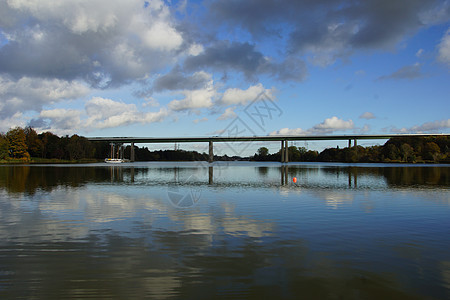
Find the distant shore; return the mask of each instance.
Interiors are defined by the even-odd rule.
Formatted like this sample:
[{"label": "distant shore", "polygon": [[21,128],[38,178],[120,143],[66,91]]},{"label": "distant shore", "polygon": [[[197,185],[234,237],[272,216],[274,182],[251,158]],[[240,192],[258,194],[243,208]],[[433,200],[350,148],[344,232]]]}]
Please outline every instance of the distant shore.
[{"label": "distant shore", "polygon": [[[91,159],[70,160],[56,159],[32,158],[31,160],[27,161],[15,159],[4,160],[0,160],[0,165],[21,165],[46,164],[50,165],[55,164],[80,164],[101,163],[105,160]],[[450,165],[450,162],[446,161],[442,162],[428,161],[419,161],[411,162],[391,160],[392,161],[382,161],[360,162],[354,162],[352,163],[365,164],[415,164],[419,165],[426,164],[434,164],[436,165],[441,164]],[[338,163],[347,164],[352,162],[340,161],[290,161],[290,163]],[[138,162],[168,162],[172,163],[177,162],[196,162],[191,160],[176,160],[178,161],[170,160],[147,160],[145,161],[135,161]],[[260,163],[263,162],[280,162],[274,160],[258,161],[250,159],[241,159],[240,161]],[[216,160],[216,162],[231,162],[228,160]],[[201,162],[207,162],[206,160]]]}]

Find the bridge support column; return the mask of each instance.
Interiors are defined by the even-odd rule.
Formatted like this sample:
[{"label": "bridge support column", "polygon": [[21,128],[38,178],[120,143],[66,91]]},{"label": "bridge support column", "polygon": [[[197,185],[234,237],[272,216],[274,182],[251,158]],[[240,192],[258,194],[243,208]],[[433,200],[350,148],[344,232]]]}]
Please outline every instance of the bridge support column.
[{"label": "bridge support column", "polygon": [[358,140],[354,139],[354,146],[356,149],[357,145],[357,141]]},{"label": "bridge support column", "polygon": [[135,155],[134,142],[131,142],[130,155],[130,161],[133,162],[135,161]]},{"label": "bridge support column", "polygon": [[289,158],[288,147],[288,142],[286,139],[285,144],[285,157],[284,162],[287,163],[289,162]]},{"label": "bridge support column", "polygon": [[208,162],[211,163],[214,161],[213,148],[213,142],[211,141],[209,141],[209,157]]},{"label": "bridge support column", "polygon": [[213,168],[214,167],[210,166],[208,168],[208,173],[209,177],[208,184],[211,185],[214,183],[213,180]]},{"label": "bridge support column", "polygon": [[351,148],[351,139],[349,139],[348,142],[348,148]]},{"label": "bridge support column", "polygon": [[281,163],[284,163],[285,154],[284,153],[285,149],[284,148],[284,141],[281,141],[281,148],[280,153],[281,159]]}]

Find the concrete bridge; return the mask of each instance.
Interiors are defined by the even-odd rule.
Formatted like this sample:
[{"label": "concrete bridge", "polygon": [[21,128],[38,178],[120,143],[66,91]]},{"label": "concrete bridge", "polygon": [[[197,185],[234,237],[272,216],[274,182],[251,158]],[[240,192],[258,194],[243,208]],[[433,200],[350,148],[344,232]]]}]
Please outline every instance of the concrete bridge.
[{"label": "concrete bridge", "polygon": [[214,156],[213,143],[250,142],[261,141],[279,141],[281,144],[281,162],[286,164],[289,160],[288,153],[288,141],[313,141],[336,140],[348,140],[348,147],[351,147],[352,141],[353,139],[353,146],[357,147],[357,140],[371,140],[388,139],[396,137],[404,138],[411,137],[425,137],[450,136],[450,134],[377,134],[373,135],[313,135],[309,136],[305,135],[293,135],[283,136],[279,135],[269,136],[234,136],[190,137],[88,137],[88,141],[101,141],[115,143],[131,143],[131,149],[130,160],[135,161],[134,148],[134,143],[209,143],[209,162],[213,162]]}]

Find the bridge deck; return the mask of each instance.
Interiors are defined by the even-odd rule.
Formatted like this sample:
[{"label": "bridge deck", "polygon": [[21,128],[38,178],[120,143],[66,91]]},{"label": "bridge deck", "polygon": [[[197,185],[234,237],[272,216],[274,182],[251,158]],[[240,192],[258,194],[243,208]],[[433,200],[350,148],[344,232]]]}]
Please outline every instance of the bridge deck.
[{"label": "bridge deck", "polygon": [[450,136],[449,134],[377,134],[373,135],[328,135],[296,136],[292,135],[284,136],[279,135],[273,136],[222,136],[200,137],[88,137],[87,139],[91,141],[104,141],[122,143],[184,143],[207,142],[240,142],[249,141],[247,142],[256,141],[306,141],[329,140],[350,140],[373,139],[388,139],[396,137],[420,137],[443,136]]}]

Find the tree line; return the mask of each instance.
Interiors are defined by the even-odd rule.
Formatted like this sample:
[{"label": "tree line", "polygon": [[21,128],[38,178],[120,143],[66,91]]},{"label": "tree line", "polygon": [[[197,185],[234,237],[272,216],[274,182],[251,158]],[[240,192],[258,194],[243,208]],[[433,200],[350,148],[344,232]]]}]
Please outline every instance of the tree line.
[{"label": "tree line", "polygon": [[[360,146],[340,148],[328,148],[320,152],[300,147],[292,146],[288,147],[289,161],[334,162],[403,162],[415,163],[419,162],[450,163],[450,139],[446,136],[438,136],[434,137],[410,137],[406,138],[400,137],[390,139],[383,145],[364,147]],[[86,160],[102,160],[110,155],[110,142],[92,142],[82,136],[76,135],[60,137],[50,132],[44,132],[39,134],[31,127],[22,128],[17,127],[11,129],[5,134],[0,133],[0,161],[19,161],[28,162],[32,160],[38,161],[53,160],[81,161]],[[135,147],[135,160],[140,161],[208,161],[208,154],[194,151],[176,150],[165,150],[151,151],[146,147]],[[227,155],[214,157],[215,160],[241,160],[264,161],[281,161],[281,151],[270,154],[268,148],[262,147],[252,156],[243,158],[238,156],[228,157]],[[125,157],[130,157],[131,148],[129,144],[124,150]]]},{"label": "tree line", "polygon": [[[446,136],[438,136],[434,137],[397,137],[389,139],[384,145],[379,145],[367,147],[359,146],[340,148],[328,148],[319,153],[318,151],[308,150],[304,147],[300,147],[292,146],[288,147],[289,161],[333,162],[346,162],[351,163],[362,162],[366,163],[383,162],[399,162],[418,163],[422,162],[437,163],[450,163],[450,139]],[[281,155],[281,151],[271,154],[266,147],[262,147],[258,149],[258,152],[250,159],[256,161],[280,161]]]},{"label": "tree line", "polygon": [[[111,147],[109,142],[91,142],[87,138],[75,134],[69,137],[68,135],[60,137],[50,132],[45,132],[38,134],[33,128],[29,127],[23,128],[17,127],[9,130],[6,134],[0,133],[0,161],[5,161],[10,162],[14,161],[25,162],[35,161],[40,162],[46,162],[50,160],[63,161],[95,161],[102,160],[111,155]],[[151,151],[146,147],[139,147],[135,146],[135,159],[139,161],[206,161],[209,156],[205,153],[199,153],[195,151],[175,150],[165,150]],[[130,158],[131,146],[129,145],[124,148],[124,156]],[[226,155],[218,158],[225,160],[229,158]],[[115,157],[118,157],[116,152]]]}]

